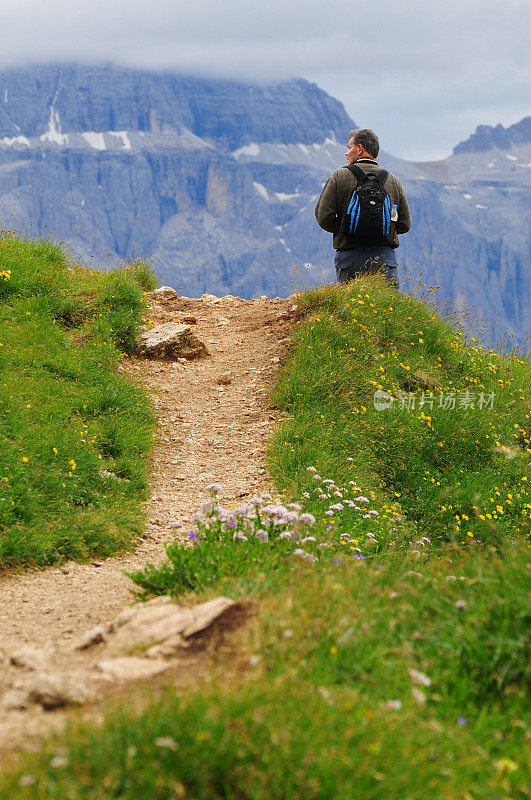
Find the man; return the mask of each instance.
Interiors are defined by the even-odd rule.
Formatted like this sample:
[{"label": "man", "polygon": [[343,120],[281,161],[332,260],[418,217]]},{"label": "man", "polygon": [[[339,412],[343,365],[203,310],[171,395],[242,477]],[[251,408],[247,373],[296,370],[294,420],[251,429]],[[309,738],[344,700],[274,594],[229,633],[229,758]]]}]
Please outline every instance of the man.
[{"label": "man", "polygon": [[[333,234],[333,246],[337,252],[334,260],[338,282],[345,282],[364,274],[380,272],[391,285],[398,287],[396,249],[399,245],[398,235],[409,231],[411,223],[409,207],[401,182],[397,177],[382,170],[376,160],[379,150],[379,139],[371,129],[357,129],[350,132],[346,155],[348,165],[353,165],[353,172],[348,166],[336,169],[326,182],[316,206],[315,212],[318,223],[323,229]],[[381,172],[380,180],[384,192],[389,196],[390,204],[396,206],[397,218],[384,240],[374,242],[357,239],[355,233],[351,233],[345,221],[354,190],[362,184],[359,167],[365,175],[377,175]],[[378,185],[378,181],[369,180],[370,184]],[[353,173],[358,171],[358,177]]]}]

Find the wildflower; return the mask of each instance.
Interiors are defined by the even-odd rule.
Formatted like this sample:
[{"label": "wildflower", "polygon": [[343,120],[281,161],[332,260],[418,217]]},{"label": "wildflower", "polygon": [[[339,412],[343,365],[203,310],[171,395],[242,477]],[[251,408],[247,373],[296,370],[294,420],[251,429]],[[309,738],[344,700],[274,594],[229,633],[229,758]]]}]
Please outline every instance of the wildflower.
[{"label": "wildflower", "polygon": [[302,506],[300,504],[296,503],[291,503],[289,504],[288,504],[287,508],[293,511],[299,512],[302,510]]},{"label": "wildflower", "polygon": [[176,751],[178,748],[178,743],[171,737],[159,737],[153,741],[155,745],[160,748],[170,749]]},{"label": "wildflower", "polygon": [[468,725],[468,721],[462,716],[458,716],[457,719],[457,723],[462,726],[464,726]]},{"label": "wildflower", "polygon": [[371,515],[370,514],[366,514],[362,516],[364,517],[363,518],[367,519],[371,519]]},{"label": "wildflower", "polygon": [[455,603],[455,607],[458,609],[463,609],[467,607],[467,605],[466,601],[462,599],[458,599]]},{"label": "wildflower", "polygon": [[448,575],[447,577],[446,575],[446,580],[449,581],[453,581],[457,580],[456,576],[452,575]]},{"label": "wildflower", "polygon": [[214,507],[212,501],[208,500],[204,500],[201,507],[203,515],[209,516],[212,514]]},{"label": "wildflower", "polygon": [[319,474],[314,474],[313,477],[314,481],[315,480],[321,481],[321,476],[317,475]]},{"label": "wildflower", "polygon": [[342,511],[344,507],[341,503],[337,503],[335,504],[331,505],[330,504],[329,509],[332,510]]},{"label": "wildflower", "polygon": [[357,502],[369,502],[368,498],[362,496],[358,496],[353,499]]},{"label": "wildflower", "polygon": [[366,560],[366,557],[359,553],[354,553],[352,556],[353,559],[357,559]]},{"label": "wildflower", "polygon": [[334,484],[334,481],[331,479],[326,479],[321,482],[326,485],[330,485]]},{"label": "wildflower", "polygon": [[338,558],[332,559],[333,564],[334,563],[338,563],[342,565],[345,565],[345,562],[341,560],[343,559]]},{"label": "wildflower", "polygon": [[493,763],[496,769],[502,772],[506,771],[510,773],[515,771],[518,769],[518,765],[513,761],[507,758],[502,758]]},{"label": "wildflower", "polygon": [[197,534],[192,529],[189,534],[188,538],[193,541],[197,541],[199,538]]},{"label": "wildflower", "polygon": [[221,485],[217,483],[213,483],[211,484],[210,484],[205,487],[205,491],[209,491],[213,494],[217,494],[221,493],[222,489]]},{"label": "wildflower", "polygon": [[304,497],[307,499],[309,499],[310,496],[308,492],[303,492],[302,495]]},{"label": "wildflower", "polygon": [[312,466],[308,466],[310,467],[307,467],[307,471],[315,473],[316,472],[317,472],[316,468]]},{"label": "wildflower", "polygon": [[407,572],[406,571],[405,576],[413,576],[421,578],[423,577],[421,573],[411,570]]},{"label": "wildflower", "polygon": [[256,538],[262,543],[268,542],[269,536],[266,530],[261,529],[255,532],[255,534]]},{"label": "wildflower", "polygon": [[396,711],[401,709],[402,705],[401,701],[399,700],[390,700],[388,701],[382,705],[382,709],[385,711]]},{"label": "wildflower", "polygon": [[283,521],[289,523],[289,524],[297,522],[299,519],[299,517],[297,513],[293,511],[290,512],[285,510],[283,514],[282,515]]},{"label": "wildflower", "polygon": [[328,516],[334,516],[334,512],[331,510],[327,510],[323,513]]},{"label": "wildflower", "polygon": [[293,539],[294,537],[293,532],[291,531],[283,531],[277,538],[281,540],[286,539]]},{"label": "wildflower", "polygon": [[247,536],[241,531],[235,531],[233,535],[233,541],[237,540],[248,541]]},{"label": "wildflower", "polygon": [[174,521],[169,524],[169,528],[174,529],[182,527],[182,523],[177,521]]},{"label": "wildflower", "polygon": [[413,698],[417,704],[417,705],[421,706],[425,704],[426,700],[426,695],[420,690],[416,687],[412,687],[412,694]]},{"label": "wildflower", "polygon": [[302,560],[308,562],[313,563],[317,561],[317,557],[307,552],[299,548],[293,551],[293,555]]},{"label": "wildflower", "polygon": [[314,516],[308,513],[304,513],[300,515],[299,520],[300,523],[312,526],[316,521]]},{"label": "wildflower", "polygon": [[421,672],[413,668],[409,668],[408,671],[410,678],[415,685],[422,685],[427,687],[431,685],[431,680],[428,676]]}]

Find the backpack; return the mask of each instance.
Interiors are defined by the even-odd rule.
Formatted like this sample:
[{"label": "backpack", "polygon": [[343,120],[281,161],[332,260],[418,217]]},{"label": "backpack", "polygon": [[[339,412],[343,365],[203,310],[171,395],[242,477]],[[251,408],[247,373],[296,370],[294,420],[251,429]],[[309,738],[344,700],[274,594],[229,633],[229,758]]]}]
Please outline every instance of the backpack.
[{"label": "backpack", "polygon": [[384,188],[384,184],[389,174],[387,170],[381,170],[376,174],[367,174],[358,166],[354,165],[345,166],[354,174],[358,182],[352,193],[347,210],[342,221],[341,233],[354,240],[356,244],[365,244],[370,245],[387,244],[391,225],[391,204],[389,196]]}]

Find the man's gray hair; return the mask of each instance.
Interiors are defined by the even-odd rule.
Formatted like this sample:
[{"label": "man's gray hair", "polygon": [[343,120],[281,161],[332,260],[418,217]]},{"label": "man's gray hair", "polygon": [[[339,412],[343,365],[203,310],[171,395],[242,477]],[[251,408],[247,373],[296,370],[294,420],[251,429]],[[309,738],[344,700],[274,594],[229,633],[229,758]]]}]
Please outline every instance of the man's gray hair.
[{"label": "man's gray hair", "polygon": [[349,140],[354,139],[354,144],[361,144],[368,153],[375,159],[378,155],[380,146],[378,136],[370,129],[356,129],[349,132]]}]

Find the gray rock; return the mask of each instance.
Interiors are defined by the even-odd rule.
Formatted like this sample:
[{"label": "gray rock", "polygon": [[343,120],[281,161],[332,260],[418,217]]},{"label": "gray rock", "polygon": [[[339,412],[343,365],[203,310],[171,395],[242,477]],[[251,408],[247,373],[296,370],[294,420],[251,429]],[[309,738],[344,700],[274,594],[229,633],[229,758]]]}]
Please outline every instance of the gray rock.
[{"label": "gray rock", "polygon": [[152,359],[175,359],[180,358],[193,359],[200,358],[210,355],[204,343],[198,338],[189,325],[169,322],[152,328],[141,335],[136,351],[139,356]]},{"label": "gray rock", "polygon": [[178,293],[173,288],[166,286],[162,286],[150,292],[150,297],[154,299],[171,300],[178,299]]},{"label": "gray rock", "polygon": [[51,654],[47,651],[29,646],[23,646],[10,654],[10,663],[15,666],[31,670],[43,670],[49,668],[51,661]]},{"label": "gray rock", "polygon": [[117,657],[143,651],[149,659],[170,655],[181,647],[188,647],[195,638],[216,628],[221,630],[241,619],[246,610],[242,605],[222,596],[192,607],[181,606],[168,597],[160,597],[146,603],[136,605],[126,610],[107,626],[105,652],[110,656]]},{"label": "gray rock", "polygon": [[30,703],[27,690],[19,687],[10,689],[3,694],[0,700],[0,705],[5,711],[16,710],[23,710],[29,707]]},{"label": "gray rock", "polygon": [[71,705],[81,705],[94,698],[94,692],[85,680],[79,676],[66,673],[56,673],[52,674],[38,673],[27,686],[27,700],[31,703],[40,704],[46,711]]},{"label": "gray rock", "polygon": [[104,677],[112,680],[123,681],[127,681],[145,679],[152,677],[168,669],[171,665],[168,661],[152,659],[148,659],[136,656],[127,656],[108,659],[102,661],[98,664],[98,668],[102,671]]},{"label": "gray rock", "polygon": [[87,649],[97,644],[99,644],[107,640],[107,629],[105,625],[101,624],[96,626],[83,635],[74,646],[74,649],[79,650]]}]

